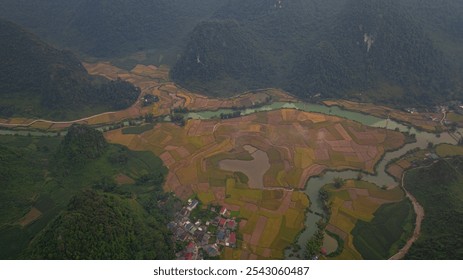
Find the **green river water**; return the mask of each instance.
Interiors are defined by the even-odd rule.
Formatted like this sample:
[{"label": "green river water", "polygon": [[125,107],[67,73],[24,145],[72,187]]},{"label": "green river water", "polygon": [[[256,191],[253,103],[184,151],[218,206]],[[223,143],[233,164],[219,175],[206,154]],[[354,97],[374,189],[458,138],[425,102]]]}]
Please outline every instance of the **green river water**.
[{"label": "green river water", "polygon": [[[391,176],[386,173],[386,166],[392,160],[401,157],[411,150],[417,148],[426,148],[429,142],[436,144],[444,143],[455,144],[458,142],[447,133],[441,133],[440,137],[434,134],[417,130],[404,125],[389,119],[383,119],[376,117],[346,110],[336,107],[330,107],[317,104],[276,102],[269,105],[253,109],[246,109],[241,111],[243,116],[258,112],[275,110],[285,108],[291,108],[309,112],[313,112],[336,116],[344,118],[361,123],[367,126],[393,130],[397,129],[402,132],[408,132],[416,135],[416,142],[404,145],[403,147],[395,151],[385,153],[384,157],[376,166],[375,174],[364,174],[363,180],[371,182],[379,186],[385,185],[390,187],[397,186],[397,182]],[[309,197],[311,201],[310,211],[321,213],[323,212],[318,196],[319,191],[322,186],[332,182],[335,177],[340,177],[344,179],[353,179],[357,177],[358,171],[328,171],[322,176],[309,179],[306,185],[305,192]],[[305,225],[305,229],[300,235],[297,242],[303,248],[308,240],[317,230],[316,223],[321,217],[311,213],[307,213]],[[199,119],[206,119],[219,118],[221,113],[231,113],[234,111],[227,108],[215,111],[190,112],[186,114],[184,118]],[[57,133],[49,132],[28,131],[0,130],[0,135],[47,136],[57,136]],[[290,260],[289,253],[289,249],[286,253],[286,257]],[[61,135],[66,134],[63,131]]]}]

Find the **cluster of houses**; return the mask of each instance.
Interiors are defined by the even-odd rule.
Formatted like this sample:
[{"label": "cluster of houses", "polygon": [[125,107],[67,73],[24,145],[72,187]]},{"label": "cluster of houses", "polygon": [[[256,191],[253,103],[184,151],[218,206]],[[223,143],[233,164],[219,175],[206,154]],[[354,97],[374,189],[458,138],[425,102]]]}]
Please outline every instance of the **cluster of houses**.
[{"label": "cluster of houses", "polygon": [[173,233],[173,238],[176,243],[182,243],[186,245],[184,249],[177,253],[177,259],[194,260],[198,260],[206,258],[205,253],[209,257],[219,257],[222,247],[236,247],[237,238],[236,233],[238,226],[237,222],[234,218],[230,218],[230,211],[223,207],[218,211],[213,207],[208,210],[216,214],[212,220],[204,221],[199,220],[195,221],[191,221],[191,212],[199,206],[199,201],[190,198],[187,205],[182,208],[175,216],[174,220],[167,225],[168,229]]},{"label": "cluster of houses", "polygon": [[154,103],[159,102],[159,100],[160,100],[158,96],[150,94],[147,94],[143,96],[142,101],[143,106],[148,106]]}]

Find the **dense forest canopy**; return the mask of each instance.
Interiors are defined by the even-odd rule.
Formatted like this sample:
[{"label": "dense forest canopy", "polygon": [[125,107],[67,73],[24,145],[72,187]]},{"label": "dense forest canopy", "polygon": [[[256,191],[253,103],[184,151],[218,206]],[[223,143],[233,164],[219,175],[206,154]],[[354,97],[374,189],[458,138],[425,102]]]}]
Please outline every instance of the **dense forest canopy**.
[{"label": "dense forest canopy", "polygon": [[425,216],[421,227],[422,231],[420,236],[417,241],[413,244],[405,258],[408,259],[418,259],[422,260],[437,259],[452,259],[454,260],[463,258],[463,249],[461,245],[463,241],[463,226],[461,222],[463,219],[463,157],[457,157],[450,160],[441,160],[427,167],[412,170],[406,173],[405,180],[405,185],[408,191],[410,191],[424,208]]},{"label": "dense forest canopy", "polygon": [[430,105],[447,100],[462,98],[463,60],[463,5],[461,1],[443,0],[438,1],[428,0],[335,0],[331,1],[313,0],[174,0],[115,1],[59,0],[32,1],[0,0],[3,7],[0,15],[25,26],[53,43],[70,48],[84,56],[159,64],[168,63],[173,67],[172,78],[182,86],[213,96],[229,96],[245,90],[267,87],[282,88],[304,99],[320,93],[325,97],[347,98],[403,106],[410,104]]},{"label": "dense forest canopy", "polygon": [[133,104],[141,91],[129,83],[120,80],[110,81],[102,77],[90,76],[80,62],[71,52],[56,49],[29,32],[14,24],[0,19],[0,70],[0,96],[3,100],[0,104],[0,117],[19,116],[48,117],[58,119],[64,119],[72,117],[82,117],[84,113],[106,110],[118,110],[126,108]]},{"label": "dense forest canopy", "polygon": [[98,192],[91,190],[84,190],[71,200],[66,210],[57,217],[31,245],[26,254],[27,258],[36,259],[132,259],[172,259],[174,250],[164,220],[159,220],[149,217],[139,205],[133,203],[128,199],[124,199],[116,195]]},{"label": "dense forest canopy", "polygon": [[[0,191],[0,259],[172,259],[174,249],[166,225],[181,204],[172,194],[164,192],[162,187],[167,170],[160,158],[149,152],[133,152],[122,146],[108,144],[100,132],[84,125],[73,125],[65,137],[38,137],[0,136],[0,177],[2,181]],[[121,176],[127,179],[123,183],[116,179]]]}]

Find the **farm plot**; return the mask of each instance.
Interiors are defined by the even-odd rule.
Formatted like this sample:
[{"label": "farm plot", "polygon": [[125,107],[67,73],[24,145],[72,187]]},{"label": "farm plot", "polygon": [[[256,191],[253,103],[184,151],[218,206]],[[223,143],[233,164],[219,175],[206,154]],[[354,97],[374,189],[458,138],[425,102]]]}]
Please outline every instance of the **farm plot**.
[{"label": "farm plot", "polygon": [[[229,120],[188,120],[184,127],[168,123],[160,123],[150,130],[137,135],[133,134],[124,134],[121,129],[107,132],[105,136],[109,142],[123,144],[134,150],[147,150],[159,155],[169,169],[169,173],[164,187],[166,191],[174,191],[179,198],[186,199],[195,195],[205,204],[212,203],[220,204],[237,213],[237,217],[248,222],[239,229],[242,239],[240,253],[229,252],[227,256],[267,258],[282,258],[284,248],[291,244],[302,228],[306,209],[309,203],[308,198],[296,190],[303,189],[308,178],[319,174],[327,169],[343,170],[347,168],[373,172],[373,167],[387,149],[397,148],[404,143],[404,137],[400,133],[365,127],[360,124],[336,117],[298,111],[290,108],[276,111],[263,112]],[[257,164],[269,164],[258,173],[260,178],[256,178],[244,169],[227,169],[220,165],[221,161],[248,164],[258,150],[265,160]],[[360,209],[373,207],[366,201],[358,200],[353,207]],[[252,188],[256,179],[260,179],[261,188]]]},{"label": "farm plot", "polygon": [[[376,233],[377,238],[370,238],[371,240],[375,239],[373,246],[379,247],[380,254],[376,252],[370,253],[366,251],[364,240],[366,231],[381,231],[381,228],[386,226],[384,211],[392,215],[396,215],[399,222],[393,223],[396,225],[405,220],[409,214],[407,211],[403,214],[403,206],[408,208],[409,202],[404,199],[405,197],[403,191],[399,188],[384,190],[373,184],[368,182],[355,180],[349,180],[345,182],[341,188],[335,188],[333,184],[325,185],[322,189],[327,192],[329,198],[326,204],[330,205],[331,215],[326,229],[337,236],[344,241],[344,247],[340,255],[333,257],[337,259],[356,259],[369,258],[373,255],[378,256],[386,256],[394,243],[400,240],[402,232],[398,233],[397,226],[394,227],[395,233],[391,240],[381,243],[382,239]],[[397,209],[397,213],[390,213],[396,211]]]}]

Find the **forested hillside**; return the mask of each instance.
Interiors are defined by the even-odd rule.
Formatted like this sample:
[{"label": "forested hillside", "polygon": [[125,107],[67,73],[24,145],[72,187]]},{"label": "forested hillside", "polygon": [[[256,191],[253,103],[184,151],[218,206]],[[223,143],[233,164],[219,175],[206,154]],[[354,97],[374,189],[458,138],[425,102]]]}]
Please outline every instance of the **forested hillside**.
[{"label": "forested hillside", "polygon": [[109,59],[128,69],[137,63],[170,64],[173,80],[183,86],[213,96],[229,96],[245,90],[270,87],[282,88],[304,99],[320,94],[327,98],[345,98],[400,106],[433,104],[462,97],[463,87],[463,2],[450,0],[369,0],[252,0],[150,0],[134,1],[102,0],[98,1],[80,0],[0,0],[2,4],[1,16],[22,24],[48,41],[77,51],[82,56]]},{"label": "forested hillside", "polygon": [[0,136],[0,176],[1,180],[0,199],[0,259],[172,259],[173,245],[167,230],[166,225],[181,204],[174,196],[163,191],[162,186],[167,169],[159,158],[149,152],[133,152],[122,146],[108,144],[99,131],[85,126],[78,125],[70,128],[65,138]]},{"label": "forested hillside", "polygon": [[[191,37],[183,55],[172,72],[173,79],[187,87],[202,90],[211,95],[227,95],[240,85],[249,89],[270,86],[283,88],[304,99],[320,93],[325,97],[338,97],[386,103],[399,106],[407,104],[430,104],[460,96],[456,86],[459,78],[452,74],[450,58],[444,56],[442,51],[436,47],[424,26],[414,19],[413,10],[404,9],[397,0],[382,1],[350,0],[337,1],[338,6],[317,1],[273,1],[269,0],[247,1],[234,0],[229,2],[216,13],[215,17],[234,20],[238,28],[231,30],[222,30],[220,37],[210,36],[196,37],[206,25],[198,26]],[[252,33],[252,43],[243,48],[238,46],[231,56],[223,45],[230,38],[243,37]],[[254,67],[241,67],[240,80],[251,77],[254,82],[241,83],[229,70],[247,63]],[[207,58],[208,63],[199,65],[195,60],[195,52]],[[206,27],[220,29],[221,22],[212,22]],[[225,88],[215,86],[226,82],[235,85]],[[264,55],[253,55],[251,59],[243,54],[254,54],[258,52]],[[188,72],[179,75],[182,70]]]},{"label": "forested hillside", "polygon": [[111,81],[101,77],[90,76],[77,58],[70,52],[56,49],[47,44],[34,35],[7,21],[0,20],[0,74],[0,96],[2,100],[0,107],[0,116],[6,117],[13,116],[23,116],[46,117],[58,119],[64,119],[70,117],[81,117],[88,113],[93,113],[105,110],[118,110],[129,107],[136,99],[141,92],[131,84],[119,80]]},{"label": "forested hillside", "polygon": [[209,22],[198,25],[191,35],[191,39],[187,49],[182,57],[172,70],[171,75],[176,81],[182,81],[182,84],[190,88],[203,92],[213,92],[224,95],[243,92],[247,89],[263,87],[274,72],[271,64],[267,63],[263,54],[259,49],[258,44],[254,39],[256,35],[244,29],[234,21],[219,21],[217,22]]},{"label": "forested hillside", "polygon": [[441,160],[431,166],[412,170],[406,173],[405,180],[405,187],[415,196],[418,201],[424,208],[425,216],[421,227],[422,231],[420,236],[410,249],[405,259],[419,259],[423,260],[436,259],[451,259],[455,260],[463,258],[463,249],[461,245],[463,241],[463,227],[461,223],[463,216],[463,178],[462,174],[463,170],[463,157],[457,157],[450,160]]},{"label": "forested hillside", "polygon": [[71,200],[66,210],[57,217],[31,245],[29,250],[25,253],[25,257],[32,259],[124,259],[172,259],[174,255],[174,248],[165,225],[168,221],[160,214],[155,218],[146,214],[141,206],[128,199],[124,199],[116,195],[88,190],[84,190]]},{"label": "forested hillside", "polygon": [[[344,8],[336,17],[334,23],[328,30],[322,41],[308,51],[305,59],[292,71],[293,83],[288,89],[298,95],[303,96],[308,93],[320,93],[334,97],[340,96],[350,98],[363,94],[372,100],[387,102],[399,105],[403,103],[410,104],[417,103],[428,104],[443,99],[450,94],[452,86],[449,76],[448,66],[441,52],[437,50],[422,28],[413,22],[409,13],[405,11],[394,1],[351,0],[347,2]],[[389,88],[388,95],[380,95],[383,87]]]}]

